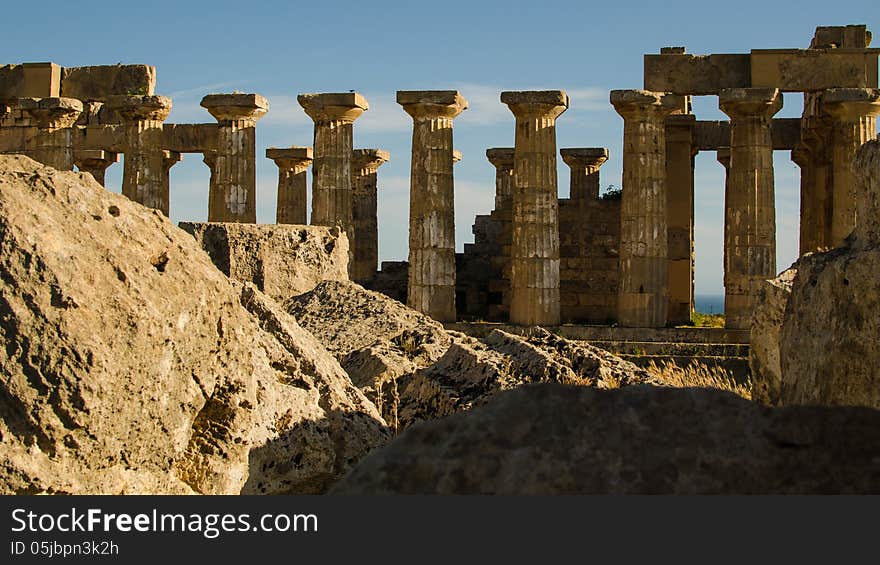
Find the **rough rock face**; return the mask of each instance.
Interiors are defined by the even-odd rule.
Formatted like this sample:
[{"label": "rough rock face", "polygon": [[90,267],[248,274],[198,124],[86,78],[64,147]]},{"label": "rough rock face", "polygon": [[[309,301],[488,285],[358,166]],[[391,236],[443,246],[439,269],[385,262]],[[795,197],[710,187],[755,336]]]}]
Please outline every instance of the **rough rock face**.
[{"label": "rough rock face", "polygon": [[880,292],[880,155],[880,141],[872,141],[860,147],[853,168],[856,175],[855,206],[858,215],[855,229],[842,246],[826,253],[813,254],[801,259],[780,335],[780,349],[782,376],[781,400],[784,404],[809,403],[840,405],[862,405],[880,408]]},{"label": "rough rock face", "polygon": [[535,328],[529,336],[523,337],[495,330],[483,341],[445,329],[438,322],[378,293],[366,290],[354,283],[326,282],[318,285],[313,291],[291,299],[284,305],[303,327],[314,334],[339,360],[354,382],[378,407],[392,428],[403,428],[419,421],[439,418],[484,403],[500,391],[535,382],[557,382],[609,388],[654,381],[647,372],[598,348],[560,338],[540,328]]},{"label": "rough rock face", "polygon": [[179,226],[194,236],[222,272],[231,278],[244,282],[252,282],[262,291],[278,301],[312,290],[320,282],[326,280],[348,281],[348,238],[338,228],[332,227],[273,224],[269,225],[234,223],[201,223],[181,222]]},{"label": "rough rock face", "polygon": [[779,346],[780,333],[797,268],[796,264],[784,271],[775,279],[764,281],[757,293],[750,331],[750,354],[749,363],[751,375],[753,400],[774,405],[780,403],[782,378],[781,373]]},{"label": "rough rock face", "polygon": [[25,157],[0,156],[0,335],[5,346],[0,352],[0,492],[159,493],[317,492],[323,490],[357,458],[384,441],[387,433],[375,407],[351,384],[335,360],[291,318],[252,286],[233,286],[189,235],[173,226],[162,215],[105,190],[87,174],[55,171]]},{"label": "rough rock face", "polygon": [[546,384],[522,387],[502,394],[485,406],[445,419],[413,426],[387,446],[369,455],[330,492],[334,494],[693,494],[721,493],[880,493],[880,411],[864,408],[798,407],[766,408],[727,392],[710,389],[682,389],[642,386],[611,390]]}]

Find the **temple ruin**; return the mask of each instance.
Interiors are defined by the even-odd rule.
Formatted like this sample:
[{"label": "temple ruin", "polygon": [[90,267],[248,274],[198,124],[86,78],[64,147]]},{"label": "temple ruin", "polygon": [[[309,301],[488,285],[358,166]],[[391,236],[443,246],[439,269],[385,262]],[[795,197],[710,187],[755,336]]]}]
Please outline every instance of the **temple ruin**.
[{"label": "temple ruin", "polygon": [[[564,90],[501,92],[499,101],[509,107],[516,134],[508,147],[487,148],[486,157],[495,169],[495,209],[474,219],[474,241],[455,254],[453,164],[462,157],[453,147],[453,121],[469,104],[459,91],[398,91],[396,100],[413,119],[408,261],[378,263],[378,168],[392,157],[386,150],[354,148],[355,121],[370,106],[359,92],[300,94],[297,100],[314,123],[314,145],[267,149],[265,156],[278,167],[277,223],[340,226],[349,238],[349,277],[369,288],[379,290],[440,321],[481,320],[523,325],[557,326],[564,323],[649,328],[687,325],[694,307],[694,156],[712,150],[727,172],[724,190],[724,272],[726,328],[747,331],[757,286],[777,273],[773,151],[786,149],[800,169],[800,254],[836,246],[852,232],[857,216],[851,163],[858,147],[877,136],[876,117],[880,110],[877,61],[880,49],[870,49],[871,35],[864,25],[819,27],[807,49],[753,49],[750,53],[694,55],[676,46],[645,55],[643,89],[612,90],[609,101],[623,121],[622,192],[600,196],[600,169],[610,156],[604,147],[557,148],[555,126],[571,103]],[[122,191],[128,198],[169,215],[169,171],[184,153],[201,154],[210,171],[208,222],[256,223],[256,125],[269,109],[268,100],[256,93],[207,94],[201,104],[215,121],[197,124],[166,123],[173,101],[155,93],[156,70],[144,64],[63,68],[50,62],[0,66],[0,153],[22,153],[56,169],[88,172],[103,185],[106,170],[124,156]],[[714,96],[728,121],[701,121],[691,112],[693,96]],[[802,93],[805,107],[800,119],[774,118],[783,105],[783,93]],[[559,157],[570,169],[570,198],[559,199],[556,170]],[[312,167],[311,213],[307,215],[307,170]]]}]

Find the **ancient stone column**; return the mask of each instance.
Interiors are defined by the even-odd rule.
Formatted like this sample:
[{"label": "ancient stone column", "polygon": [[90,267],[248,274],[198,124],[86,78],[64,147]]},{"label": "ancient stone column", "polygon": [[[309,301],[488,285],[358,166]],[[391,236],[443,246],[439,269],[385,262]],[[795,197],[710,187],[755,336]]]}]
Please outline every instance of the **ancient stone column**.
[{"label": "ancient stone column", "polygon": [[378,230],[377,207],[377,169],[391,158],[387,151],[376,149],[355,149],[352,156],[352,186],[353,230],[355,234],[354,262],[350,274],[351,279],[360,283],[366,283],[374,278],[378,269]]},{"label": "ancient stone column", "polygon": [[720,107],[730,118],[731,126],[729,186],[725,203],[725,216],[727,227],[725,246],[725,308],[726,328],[747,329],[750,325],[754,297],[761,283],[776,276],[775,240],[776,236],[773,155],[771,132],[771,118],[782,108],[782,95],[777,89],[763,88],[737,88],[724,90],[719,94]]},{"label": "ancient stone column", "polygon": [[256,159],[255,124],[268,110],[269,104],[265,98],[257,94],[235,93],[206,95],[200,103],[218,121],[217,136],[217,147],[214,158],[209,195],[208,222],[223,222],[256,223]]},{"label": "ancient stone column", "polygon": [[346,232],[349,239],[349,270],[353,269],[355,238],[353,227],[351,168],[351,160],[353,145],[353,123],[368,107],[367,101],[357,92],[340,93],[301,94],[297,100],[314,122],[314,150],[311,224],[330,226],[338,225]]},{"label": "ancient stone column", "polygon": [[99,184],[105,187],[105,177],[106,169],[113,164],[119,161],[119,155],[116,153],[108,152],[101,150],[77,150],[74,154],[74,163],[79,171],[90,173]]},{"label": "ancient stone column", "polygon": [[453,154],[453,119],[469,106],[458,91],[397,91],[397,101],[413,119],[410,198],[408,301],[409,306],[439,321],[456,321],[455,289],[455,248]]},{"label": "ancient stone column", "polygon": [[73,126],[83,109],[82,103],[77,99],[52,97],[50,98],[25,98],[19,99],[20,107],[37,122],[37,133],[31,155],[34,159],[48,166],[61,170],[73,170],[74,166],[73,135]]},{"label": "ancient stone column", "polygon": [[548,91],[510,91],[501,93],[501,102],[507,105],[515,117],[514,179],[512,223],[510,323],[524,325],[558,325],[560,321],[560,269],[558,213],[558,192],[556,166],[556,118],[568,108],[569,98],[563,90]]},{"label": "ancient stone column", "polygon": [[162,143],[163,123],[171,111],[172,103],[169,98],[162,96],[134,95],[119,95],[109,97],[107,104],[120,118],[124,125],[124,153],[122,193],[132,200],[150,208],[158,209],[167,216],[169,212],[169,195],[165,176]]},{"label": "ancient stone column", "polygon": [[666,120],[666,179],[667,201],[667,247],[669,271],[669,303],[667,317],[667,323],[678,325],[690,323],[694,304],[694,160],[695,154],[693,134],[695,116],[691,114],[670,115]]},{"label": "ancient stone column", "polygon": [[607,161],[609,154],[607,148],[564,148],[559,151],[562,159],[570,168],[570,200],[582,200],[594,202],[598,201],[600,187],[599,168]]},{"label": "ancient stone column", "polygon": [[169,203],[169,209],[170,207],[170,171],[173,166],[182,160],[183,157],[181,153],[176,151],[164,150],[163,153],[163,192],[168,195]]},{"label": "ancient stone column", "polygon": [[681,106],[681,97],[645,90],[612,90],[609,98],[616,110],[624,119],[624,140],[619,267],[618,322],[621,326],[638,327],[664,327],[667,323],[669,295],[668,290],[668,218],[666,178],[666,117]]},{"label": "ancient stone column", "polygon": [[[719,147],[716,152],[716,159],[725,168],[724,199],[725,204],[730,201],[729,193],[730,189],[730,147]],[[728,217],[729,210],[726,206],[724,210],[723,229],[723,240],[724,244],[723,249],[723,278],[726,288],[727,256],[729,236],[730,221]]]},{"label": "ancient stone column", "polygon": [[817,229],[815,199],[815,174],[812,157],[809,150],[804,143],[801,143],[791,151],[791,159],[800,169],[800,211],[799,234],[799,251],[801,255],[814,250],[816,237],[814,233]]},{"label": "ancient stone column", "polygon": [[880,110],[880,90],[874,89],[842,88],[827,90],[822,98],[823,106],[833,119],[832,153],[833,173],[832,204],[833,214],[831,228],[831,246],[839,246],[855,227],[857,211],[854,205],[855,178],[852,166],[857,149],[870,140],[876,138],[876,118]]},{"label": "ancient stone column", "polygon": [[514,148],[490,148],[486,150],[486,157],[496,169],[495,182],[495,211],[512,205],[513,182]]},{"label": "ancient stone column", "polygon": [[311,147],[301,147],[296,146],[288,148],[267,148],[266,157],[273,160],[279,169],[277,194],[276,223],[281,224],[292,224],[305,225],[307,221],[307,170],[313,159],[313,151]]}]

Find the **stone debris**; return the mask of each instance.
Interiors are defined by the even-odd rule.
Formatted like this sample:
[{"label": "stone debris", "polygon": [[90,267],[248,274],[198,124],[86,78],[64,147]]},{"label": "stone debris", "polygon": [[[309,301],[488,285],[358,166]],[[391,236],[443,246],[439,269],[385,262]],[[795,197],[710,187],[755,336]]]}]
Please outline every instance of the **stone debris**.
[{"label": "stone debris", "polygon": [[782,375],[779,346],[779,340],[787,306],[797,271],[797,263],[777,277],[763,282],[756,295],[749,339],[749,363],[752,386],[752,399],[761,402],[772,405],[779,404],[781,399]]},{"label": "stone debris", "polygon": [[295,225],[180,222],[179,227],[193,235],[221,272],[235,280],[252,283],[275,300],[282,301],[311,290],[320,282],[326,280],[348,280],[348,258],[349,248],[347,236],[335,227]]},{"label": "stone debris", "polygon": [[670,388],[642,386],[608,390],[551,383],[526,386],[502,393],[484,406],[446,418],[411,427],[390,444],[369,455],[330,491],[334,494],[497,494],[520,495],[602,494],[873,494],[880,492],[880,411],[863,408],[798,407],[766,408],[727,392],[701,388]]},{"label": "stone debris", "polygon": [[353,386],[338,363],[287,314],[251,285],[233,285],[213,264],[191,236],[171,225],[163,215],[105,190],[86,173],[59,172],[22,156],[0,156],[0,334],[5,345],[0,355],[0,493],[288,493],[323,492],[361,456],[386,441],[387,431],[377,409]]}]

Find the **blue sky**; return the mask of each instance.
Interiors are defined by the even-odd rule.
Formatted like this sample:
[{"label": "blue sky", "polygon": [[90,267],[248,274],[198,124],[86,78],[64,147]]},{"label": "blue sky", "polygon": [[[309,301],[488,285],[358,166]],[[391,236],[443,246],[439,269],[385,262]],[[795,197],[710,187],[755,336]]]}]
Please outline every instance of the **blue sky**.
[{"label": "blue sky", "polygon": [[[455,145],[465,156],[456,166],[456,235],[458,249],[471,240],[473,215],[491,210],[495,171],[483,155],[487,147],[513,145],[513,117],[499,99],[500,90],[565,89],[571,97],[571,108],[558,119],[558,147],[608,146],[612,157],[601,169],[603,187],[621,184],[622,120],[607,102],[609,89],[642,87],[642,55],[667,46],[686,46],[690,53],[734,53],[756,48],[806,47],[817,25],[865,24],[880,33],[880,12],[873,1],[835,2],[650,2],[396,2],[222,2],[42,2],[35,16],[33,4],[16,2],[3,7],[4,20],[15,22],[0,35],[0,64],[50,60],[66,66],[144,62],[158,67],[157,93],[170,96],[175,104],[168,122],[211,122],[213,118],[198,105],[203,94],[236,90],[261,93],[270,100],[270,111],[258,124],[258,222],[274,222],[277,170],[273,162],[262,157],[267,146],[311,145],[312,124],[295,101],[297,93],[358,90],[372,106],[355,124],[355,146],[389,149],[392,159],[379,170],[380,259],[406,259],[411,120],[393,100],[398,89],[459,89],[471,105],[455,122]],[[722,294],[723,171],[712,152],[696,157],[696,293]],[[799,173],[786,152],[776,152],[778,268],[786,268],[797,255]],[[189,155],[172,169],[171,217],[173,221],[206,219],[208,170],[198,155]],[[724,119],[714,97],[700,97],[693,103],[698,119]],[[780,117],[800,115],[801,95],[788,94]],[[559,187],[562,197],[568,194],[568,170],[559,158]],[[121,165],[108,170],[108,187],[119,191]]]}]

